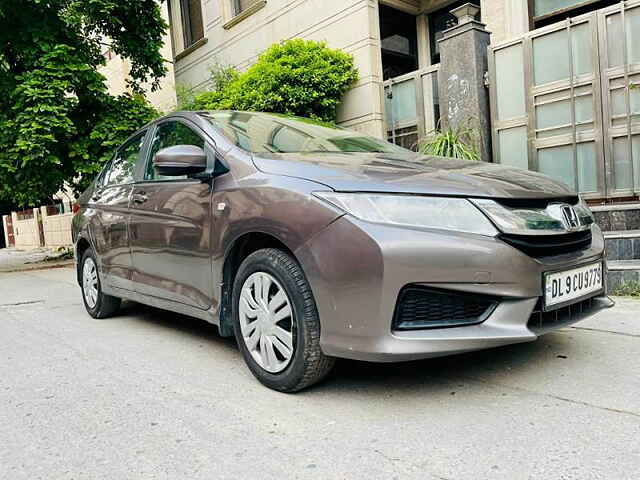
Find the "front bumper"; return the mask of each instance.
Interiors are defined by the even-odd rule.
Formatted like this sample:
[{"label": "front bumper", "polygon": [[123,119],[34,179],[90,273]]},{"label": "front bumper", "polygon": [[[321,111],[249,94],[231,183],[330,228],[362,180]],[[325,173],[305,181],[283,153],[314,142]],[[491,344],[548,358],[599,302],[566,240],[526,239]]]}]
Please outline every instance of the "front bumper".
[{"label": "front bumper", "polygon": [[[589,310],[575,312],[567,319],[537,327],[527,325],[542,293],[543,272],[563,270],[603,259],[604,241],[598,226],[593,226],[593,238],[590,248],[578,252],[540,259],[532,258],[496,238],[460,233],[401,228],[364,222],[349,216],[343,216],[323,230],[295,252],[304,269],[313,290],[321,320],[321,347],[326,355],[370,361],[391,362],[433,357],[535,340],[540,335],[587,318],[609,305],[605,297],[595,298]],[[392,319],[400,290],[411,283],[431,288],[491,296],[501,300],[486,320],[476,325],[423,330],[392,331]]]}]

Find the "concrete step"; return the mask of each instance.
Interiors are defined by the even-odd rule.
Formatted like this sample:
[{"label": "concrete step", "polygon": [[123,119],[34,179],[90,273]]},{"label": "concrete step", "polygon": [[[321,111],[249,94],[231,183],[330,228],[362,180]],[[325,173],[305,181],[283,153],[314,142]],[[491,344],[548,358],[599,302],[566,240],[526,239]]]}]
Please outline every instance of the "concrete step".
[{"label": "concrete step", "polygon": [[589,207],[594,214],[596,221],[603,231],[612,231],[635,230],[640,229],[640,202],[623,203],[602,205],[594,205]]},{"label": "concrete step", "polygon": [[607,259],[612,261],[619,260],[640,260],[640,229],[636,230],[632,230],[612,231],[604,232],[605,241],[607,253]]},{"label": "concrete step", "polygon": [[640,283],[640,260],[615,260],[607,262],[608,272],[608,291],[610,294],[614,292],[616,288],[626,283]]}]

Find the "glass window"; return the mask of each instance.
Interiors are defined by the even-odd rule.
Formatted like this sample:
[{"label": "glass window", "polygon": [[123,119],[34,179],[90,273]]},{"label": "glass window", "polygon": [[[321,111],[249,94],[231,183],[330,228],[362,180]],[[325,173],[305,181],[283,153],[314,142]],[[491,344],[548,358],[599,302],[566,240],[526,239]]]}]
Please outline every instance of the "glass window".
[{"label": "glass window", "polygon": [[140,156],[140,152],[144,143],[145,133],[147,132],[142,132],[120,147],[113,159],[104,176],[104,186],[132,183],[134,178],[135,166]]},{"label": "glass window", "polygon": [[553,13],[577,7],[586,4],[593,3],[597,3],[596,0],[534,0],[534,16],[537,17],[549,15]]},{"label": "glass window", "polygon": [[184,48],[186,49],[204,37],[204,31],[202,13],[201,0],[180,0],[182,23],[183,30]]},{"label": "glass window", "polygon": [[500,163],[506,165],[521,168],[527,170],[529,167],[527,137],[527,130],[526,126],[501,130],[498,135],[498,147],[500,155]]},{"label": "glass window", "polygon": [[495,53],[496,83],[497,93],[497,112],[499,120],[504,120],[526,116],[526,97],[524,80],[524,67],[523,44],[519,43],[509,47],[498,50]]},{"label": "glass window", "polygon": [[237,146],[253,153],[295,153],[328,152],[368,152],[391,153],[407,153],[407,150],[382,140],[326,123],[304,118],[282,115],[262,113],[234,112],[212,112],[203,116],[226,137]]},{"label": "glass window", "polygon": [[567,31],[564,29],[537,37],[533,39],[533,51],[534,77],[536,85],[541,85],[567,79],[569,78],[569,53],[567,37]]},{"label": "glass window", "polygon": [[380,24],[383,77],[385,79],[396,77],[414,71],[418,69],[417,36],[416,17],[412,15],[384,5],[379,5],[379,20]]},{"label": "glass window", "polygon": [[615,4],[620,4],[620,0],[529,0],[530,7],[533,14],[535,28],[538,28],[556,23],[571,17],[576,17]]},{"label": "glass window", "polygon": [[193,130],[181,122],[175,121],[169,121],[159,125],[155,131],[150,150],[145,170],[144,180],[157,180],[186,178],[186,176],[178,177],[174,176],[168,177],[158,175],[153,166],[153,160],[158,151],[171,146],[180,145],[195,145],[204,148],[204,139]]}]

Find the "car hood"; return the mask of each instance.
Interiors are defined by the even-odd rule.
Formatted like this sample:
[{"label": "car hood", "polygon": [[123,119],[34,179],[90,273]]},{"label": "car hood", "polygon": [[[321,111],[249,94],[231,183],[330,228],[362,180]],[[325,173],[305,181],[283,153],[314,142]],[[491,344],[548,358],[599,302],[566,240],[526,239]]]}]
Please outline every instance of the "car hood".
[{"label": "car hood", "polygon": [[538,173],[497,164],[415,154],[349,153],[337,153],[322,152],[310,153],[259,154],[253,157],[257,168],[266,173],[306,179],[322,184],[336,191],[355,191],[444,195],[487,198],[553,198],[574,196],[575,192],[564,184]]}]

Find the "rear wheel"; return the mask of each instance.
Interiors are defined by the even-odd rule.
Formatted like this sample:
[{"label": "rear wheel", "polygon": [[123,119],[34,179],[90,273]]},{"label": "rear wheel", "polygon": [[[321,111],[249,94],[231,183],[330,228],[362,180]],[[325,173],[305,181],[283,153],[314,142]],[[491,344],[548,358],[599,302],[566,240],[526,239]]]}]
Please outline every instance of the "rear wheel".
[{"label": "rear wheel", "polygon": [[272,389],[284,392],[296,392],[319,381],[327,375],[334,363],[334,359],[324,355],[320,348],[320,324],[317,310],[311,290],[302,270],[296,260],[286,253],[276,249],[262,249],[248,256],[241,265],[234,281],[233,294],[233,311],[235,336],[244,359],[254,376],[265,385]]},{"label": "rear wheel", "polygon": [[87,311],[93,318],[107,318],[117,312],[121,304],[121,299],[103,293],[95,254],[91,248],[88,248],[82,257],[81,264],[81,286],[84,304]]}]

